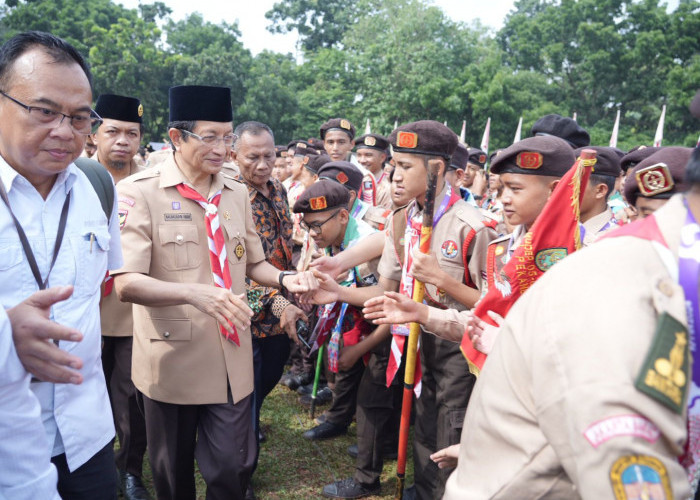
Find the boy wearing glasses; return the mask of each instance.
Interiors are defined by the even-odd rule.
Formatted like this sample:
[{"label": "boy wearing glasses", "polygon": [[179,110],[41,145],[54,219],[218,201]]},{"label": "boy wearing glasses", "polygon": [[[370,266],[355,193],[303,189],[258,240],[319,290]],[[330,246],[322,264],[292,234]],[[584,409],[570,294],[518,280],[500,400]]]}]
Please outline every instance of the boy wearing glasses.
[{"label": "boy wearing glasses", "polygon": [[[355,412],[359,382],[364,370],[364,361],[358,358],[351,366],[342,366],[340,353],[341,341],[343,349],[356,345],[372,328],[370,324],[365,322],[359,308],[350,307],[346,304],[336,303],[334,307],[336,314],[334,321],[330,321],[327,329],[322,334],[330,333],[328,360],[330,370],[336,374],[333,402],[322,423],[303,434],[306,439],[325,439],[344,434],[351,422]],[[295,213],[304,214],[300,225],[310,233],[319,248],[323,248],[330,256],[353,246],[363,238],[375,232],[373,228],[363,221],[351,217],[348,208],[350,194],[346,188],[335,182],[319,181],[308,188],[299,198],[293,208]],[[360,287],[376,284],[377,280],[376,267],[378,258],[350,270],[341,280],[341,286],[350,287]]]}]

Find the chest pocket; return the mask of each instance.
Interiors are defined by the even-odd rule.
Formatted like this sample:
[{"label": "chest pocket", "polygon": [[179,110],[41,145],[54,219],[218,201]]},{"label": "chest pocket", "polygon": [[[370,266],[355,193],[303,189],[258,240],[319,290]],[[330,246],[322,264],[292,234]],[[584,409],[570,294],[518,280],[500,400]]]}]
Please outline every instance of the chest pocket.
[{"label": "chest pocket", "polygon": [[199,234],[197,226],[193,225],[159,225],[158,232],[161,249],[160,261],[163,268],[169,271],[183,270],[196,268],[201,264],[202,258],[202,248],[199,241]]},{"label": "chest pocket", "polygon": [[[75,285],[74,296],[88,296],[97,293],[106,274],[108,252],[110,247],[110,236],[106,227],[91,231],[87,231],[83,234],[70,237],[70,243],[75,263]],[[56,266],[52,274],[52,278],[59,278],[59,273],[63,274],[57,260]],[[51,285],[60,283],[50,282]]]}]

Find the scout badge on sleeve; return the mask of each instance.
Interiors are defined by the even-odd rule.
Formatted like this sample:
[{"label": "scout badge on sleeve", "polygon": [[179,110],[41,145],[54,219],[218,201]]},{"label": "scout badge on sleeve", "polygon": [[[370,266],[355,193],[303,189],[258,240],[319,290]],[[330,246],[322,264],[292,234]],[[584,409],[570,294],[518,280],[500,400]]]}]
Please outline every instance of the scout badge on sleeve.
[{"label": "scout badge on sleeve", "polygon": [[610,475],[611,483],[616,500],[629,500],[641,498],[659,500],[671,500],[673,496],[667,471],[662,462],[655,457],[643,455],[628,455],[620,458],[611,466]]}]

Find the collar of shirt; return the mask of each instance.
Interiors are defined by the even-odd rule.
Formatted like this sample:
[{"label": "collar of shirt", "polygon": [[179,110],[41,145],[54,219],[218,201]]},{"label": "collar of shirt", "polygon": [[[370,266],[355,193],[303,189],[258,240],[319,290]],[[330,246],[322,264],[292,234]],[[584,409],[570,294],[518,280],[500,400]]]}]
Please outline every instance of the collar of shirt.
[{"label": "collar of shirt", "polygon": [[[189,181],[177,164],[174,155],[168,157],[161,165],[155,168],[160,169],[160,176],[159,187],[162,188],[173,187],[182,183],[190,185]],[[227,184],[228,180],[219,173],[213,176],[209,194],[207,198],[225,187],[223,186],[229,187]]]},{"label": "collar of shirt", "polygon": [[[0,176],[9,196],[12,190],[17,185],[22,184],[26,186],[31,186],[36,192],[36,190],[26,178],[20,174],[6,162],[4,158],[0,155]],[[76,172],[77,168],[73,163],[70,163],[67,168],[57,174],[56,179],[47,199],[61,188],[63,194],[68,194],[76,180],[77,176]]]}]

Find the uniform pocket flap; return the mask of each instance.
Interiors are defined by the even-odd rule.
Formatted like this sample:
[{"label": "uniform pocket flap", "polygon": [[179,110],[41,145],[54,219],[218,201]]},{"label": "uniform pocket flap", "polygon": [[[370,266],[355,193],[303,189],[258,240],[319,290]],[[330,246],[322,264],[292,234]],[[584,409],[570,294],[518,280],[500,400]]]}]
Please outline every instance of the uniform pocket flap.
[{"label": "uniform pocket flap", "polygon": [[181,245],[187,242],[199,243],[199,236],[197,226],[192,225],[190,226],[178,226],[160,225],[158,229],[161,244],[173,243]]},{"label": "uniform pocket flap", "polygon": [[185,340],[187,341],[191,340],[192,332],[191,319],[167,319],[151,318],[148,323],[150,327],[145,331],[147,339],[156,340],[173,341],[177,340],[181,341]]}]

